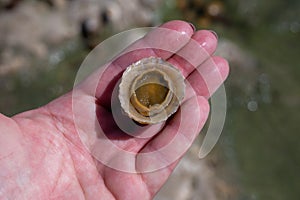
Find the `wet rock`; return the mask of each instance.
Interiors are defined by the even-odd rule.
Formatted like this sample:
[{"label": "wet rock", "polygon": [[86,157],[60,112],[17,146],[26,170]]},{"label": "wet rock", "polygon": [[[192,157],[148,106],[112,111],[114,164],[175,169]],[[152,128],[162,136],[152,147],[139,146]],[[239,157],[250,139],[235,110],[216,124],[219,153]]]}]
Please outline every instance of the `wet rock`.
[{"label": "wet rock", "polygon": [[[174,172],[170,177],[166,183],[156,196],[154,200],[220,200],[218,199],[227,200],[231,200],[236,199],[237,195],[237,191],[235,186],[232,180],[228,180],[223,177],[228,176],[228,171],[223,169],[221,170],[218,168],[224,168],[224,164],[220,158],[220,153],[212,152],[205,158],[199,161],[198,154],[200,147],[200,143],[195,142],[176,168]],[[210,165],[213,161],[214,165]],[[224,171],[221,174],[220,171]]]},{"label": "wet rock", "polygon": [[[156,6],[159,4],[143,4],[138,0],[104,0],[100,1],[86,0],[48,0],[46,1],[21,1],[11,10],[0,13],[0,36],[1,52],[9,51],[13,54],[12,57],[19,55],[24,57],[29,64],[36,60],[46,60],[51,51],[62,47],[65,42],[72,40],[76,40],[81,34],[88,47],[92,48],[99,43],[107,36],[107,29],[109,29],[109,35],[132,27],[143,26],[147,26],[154,23],[155,14],[152,6]],[[6,59],[1,66],[12,66],[9,59]],[[2,7],[13,1],[3,0],[0,3]],[[13,70],[0,69],[2,71],[8,72]],[[21,64],[16,65],[12,65],[22,68]],[[106,35],[103,37],[104,31]]]},{"label": "wet rock", "polygon": [[99,6],[98,10],[93,13],[88,15],[82,20],[81,27],[81,34],[86,44],[90,48],[94,48],[103,38],[107,37],[105,34],[106,32],[115,33],[125,30],[129,28],[138,27],[152,26],[158,23],[154,9],[158,7],[162,2],[161,0],[152,1],[132,0],[115,0],[111,1],[105,1]]},{"label": "wet rock", "polygon": [[225,1],[219,0],[204,1],[202,0],[187,0],[183,1],[181,0],[177,0],[176,3],[177,6],[183,14],[184,18],[190,21],[195,23],[198,27],[205,28],[209,28],[212,24],[219,23],[226,24],[230,24],[228,19],[225,16],[226,10],[225,5]]},{"label": "wet rock", "polygon": [[6,10],[11,10],[15,8],[21,1],[22,0],[0,0],[0,11],[1,9]]}]

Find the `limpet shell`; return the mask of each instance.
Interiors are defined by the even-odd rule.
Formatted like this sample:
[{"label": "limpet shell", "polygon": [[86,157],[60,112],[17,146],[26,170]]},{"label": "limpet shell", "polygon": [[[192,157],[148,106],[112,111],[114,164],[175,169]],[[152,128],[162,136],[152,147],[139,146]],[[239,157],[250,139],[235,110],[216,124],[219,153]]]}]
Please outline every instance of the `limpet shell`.
[{"label": "limpet shell", "polygon": [[169,117],[176,112],[185,94],[185,87],[184,78],[180,71],[168,62],[160,58],[150,57],[141,60],[128,66],[122,76],[121,82],[119,86],[119,98],[123,111],[132,119],[142,124],[153,124],[165,121]]}]

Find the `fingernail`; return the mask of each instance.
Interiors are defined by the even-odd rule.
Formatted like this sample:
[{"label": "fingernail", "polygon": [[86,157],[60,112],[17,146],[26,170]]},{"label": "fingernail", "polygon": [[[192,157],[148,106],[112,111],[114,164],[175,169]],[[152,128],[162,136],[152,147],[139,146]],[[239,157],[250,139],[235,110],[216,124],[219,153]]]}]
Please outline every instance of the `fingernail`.
[{"label": "fingernail", "polygon": [[217,40],[218,38],[218,36],[216,32],[212,30],[209,31],[216,37]]},{"label": "fingernail", "polygon": [[191,23],[189,23],[193,30],[194,31],[196,31],[196,27]]}]

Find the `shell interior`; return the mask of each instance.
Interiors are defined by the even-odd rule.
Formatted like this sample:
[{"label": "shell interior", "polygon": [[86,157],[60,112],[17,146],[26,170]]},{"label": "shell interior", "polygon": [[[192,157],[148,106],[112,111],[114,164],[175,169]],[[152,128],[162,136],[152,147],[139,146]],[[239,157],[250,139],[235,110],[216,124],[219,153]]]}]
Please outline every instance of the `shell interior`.
[{"label": "shell interior", "polygon": [[171,96],[171,92],[169,89],[169,85],[167,80],[165,80],[164,76],[158,71],[153,70],[139,76],[133,83],[132,90],[133,88],[132,95],[130,101],[133,106],[138,112],[144,116],[152,116],[157,113],[158,113],[165,107],[170,103]]},{"label": "shell interior", "polygon": [[150,57],[141,60],[129,66],[123,74],[119,89],[119,99],[121,103],[121,106],[128,116],[138,122],[144,124],[152,124],[164,121],[177,110],[184,96],[185,90],[184,78],[178,69],[174,67],[169,63],[159,58]]}]

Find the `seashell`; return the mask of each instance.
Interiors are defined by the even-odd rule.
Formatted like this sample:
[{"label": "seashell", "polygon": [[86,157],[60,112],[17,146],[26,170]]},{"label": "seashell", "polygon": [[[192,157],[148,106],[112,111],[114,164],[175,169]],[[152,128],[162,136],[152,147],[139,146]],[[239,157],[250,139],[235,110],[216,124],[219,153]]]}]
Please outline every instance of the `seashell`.
[{"label": "seashell", "polygon": [[184,78],[180,71],[169,63],[160,58],[149,57],[132,64],[126,69],[122,76],[121,82],[119,86],[119,98],[123,111],[132,119],[142,124],[153,124],[165,121],[169,117],[176,112],[185,95],[185,87]]}]

